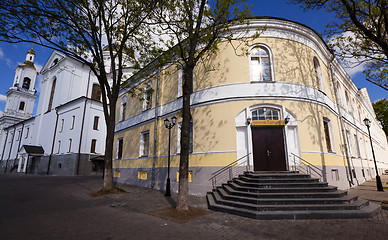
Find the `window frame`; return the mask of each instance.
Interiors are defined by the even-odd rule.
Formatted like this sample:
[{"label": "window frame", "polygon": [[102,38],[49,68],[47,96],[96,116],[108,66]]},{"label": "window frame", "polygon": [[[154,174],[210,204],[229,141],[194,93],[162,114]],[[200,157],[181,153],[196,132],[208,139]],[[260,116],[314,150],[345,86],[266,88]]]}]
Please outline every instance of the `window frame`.
[{"label": "window frame", "polygon": [[[270,47],[264,44],[258,43],[260,44],[255,44],[250,47],[248,51],[249,62],[250,82],[254,82],[252,83],[259,82],[275,82],[274,68],[272,51],[271,51]],[[253,57],[251,53],[254,49],[259,49],[261,48],[266,52],[268,56],[269,76],[270,80],[266,81],[263,79],[263,75],[261,73],[260,75],[260,79],[254,79],[253,72],[254,71],[253,66],[254,60],[253,62],[252,57]],[[259,59],[261,59],[260,55],[259,54]]]},{"label": "window frame", "polygon": [[123,153],[123,145],[124,147],[123,142],[124,144],[123,138],[118,138],[117,142],[117,146],[116,159],[122,159]]},{"label": "window frame", "polygon": [[96,131],[100,130],[98,128],[99,122],[99,118],[101,117],[97,116],[94,116],[93,129],[94,130],[98,130]]},{"label": "window frame", "polygon": [[91,99],[96,101],[101,102],[101,99],[102,93],[100,84],[96,83],[93,83],[92,87],[91,98]]},{"label": "window frame", "polygon": [[322,92],[324,92],[324,83],[323,78],[322,69],[319,62],[318,58],[314,56],[313,59],[314,70],[314,74],[315,80],[318,86],[318,90]]},{"label": "window frame", "polygon": [[96,153],[97,139],[92,139],[91,142],[91,147],[90,152],[92,153]]},{"label": "window frame", "polygon": [[[325,140],[326,144],[327,152],[332,153],[336,152],[335,151],[333,137],[332,132],[332,128],[330,119],[329,119],[325,117],[324,116],[323,121],[324,132]],[[327,128],[325,127],[325,123],[327,124]],[[327,138],[329,138],[329,141],[327,141]]]},{"label": "window frame", "polygon": [[[150,135],[150,131],[149,130],[141,132],[140,140],[139,157],[148,157],[149,153]],[[147,138],[144,136],[148,136]]]},{"label": "window frame", "polygon": [[[146,110],[152,109],[152,81],[148,81],[147,84],[144,89],[143,100],[143,111],[148,111]],[[149,98],[149,102],[148,100]]]}]

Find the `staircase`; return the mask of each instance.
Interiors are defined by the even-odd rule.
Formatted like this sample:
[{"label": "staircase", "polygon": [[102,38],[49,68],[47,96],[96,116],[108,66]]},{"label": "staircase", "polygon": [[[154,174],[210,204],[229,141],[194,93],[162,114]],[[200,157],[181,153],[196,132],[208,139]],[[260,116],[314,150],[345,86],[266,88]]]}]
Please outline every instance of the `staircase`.
[{"label": "staircase", "polygon": [[207,200],[209,209],[257,219],[320,219],[339,218],[343,219],[348,218],[368,218],[373,216],[379,212],[380,206],[358,198],[357,196],[349,196],[346,191],[338,190],[337,187],[329,186],[326,182],[321,182],[307,174],[303,174],[296,172],[287,171],[283,172],[247,172],[217,187],[211,192],[207,192]]}]

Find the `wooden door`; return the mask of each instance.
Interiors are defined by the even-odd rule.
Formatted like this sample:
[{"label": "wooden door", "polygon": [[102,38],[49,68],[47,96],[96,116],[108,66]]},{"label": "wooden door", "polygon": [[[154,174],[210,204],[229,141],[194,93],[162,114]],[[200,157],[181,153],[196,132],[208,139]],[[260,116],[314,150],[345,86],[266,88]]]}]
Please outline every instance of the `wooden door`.
[{"label": "wooden door", "polygon": [[286,169],[285,149],[284,144],[284,140],[283,127],[252,127],[253,154],[254,162],[254,171],[285,171]]}]

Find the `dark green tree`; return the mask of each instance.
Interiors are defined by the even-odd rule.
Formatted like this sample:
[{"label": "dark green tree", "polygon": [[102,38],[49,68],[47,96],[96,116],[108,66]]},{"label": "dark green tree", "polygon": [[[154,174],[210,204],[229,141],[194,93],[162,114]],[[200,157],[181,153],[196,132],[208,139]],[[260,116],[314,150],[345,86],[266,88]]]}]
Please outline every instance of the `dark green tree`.
[{"label": "dark green tree", "polygon": [[156,1],[149,0],[26,0],[3,0],[0,5],[0,41],[12,43],[29,42],[60,51],[78,60],[88,66],[98,79],[101,89],[104,114],[107,130],[105,150],[105,172],[103,190],[108,191],[113,188],[112,163],[113,143],[116,114],[115,108],[122,82],[125,78],[125,69],[133,65],[135,52],[138,46],[142,46],[141,39],[147,39],[146,32],[142,30],[144,20],[148,18],[150,12],[156,5]]},{"label": "dark green tree", "polygon": [[372,103],[372,104],[376,114],[377,119],[381,122],[383,129],[387,137],[388,135],[388,99],[386,98],[385,98]]},{"label": "dark green tree", "polygon": [[231,40],[235,37],[231,31],[231,27],[238,23],[247,24],[247,18],[251,14],[244,0],[217,0],[213,1],[203,0],[178,0],[174,1],[166,0],[161,0],[161,6],[155,9],[153,17],[157,24],[153,30],[156,35],[160,37],[160,42],[164,49],[168,49],[159,59],[162,65],[171,60],[181,65],[183,72],[183,81],[182,85],[183,95],[181,137],[181,147],[179,171],[179,187],[177,207],[177,211],[184,211],[188,210],[188,177],[189,155],[190,123],[191,121],[190,100],[190,96],[193,90],[193,75],[194,69],[200,61],[212,54],[216,53],[218,44],[222,41]]},{"label": "dark green tree", "polygon": [[388,0],[290,0],[291,3],[297,4],[306,10],[311,9],[326,9],[327,12],[335,12],[336,18],[327,25],[325,33],[329,39],[329,45],[335,49],[340,49],[337,53],[343,62],[350,66],[356,66],[360,64],[364,64],[364,72],[366,76],[366,80],[381,87],[386,90],[388,90],[388,18]]}]

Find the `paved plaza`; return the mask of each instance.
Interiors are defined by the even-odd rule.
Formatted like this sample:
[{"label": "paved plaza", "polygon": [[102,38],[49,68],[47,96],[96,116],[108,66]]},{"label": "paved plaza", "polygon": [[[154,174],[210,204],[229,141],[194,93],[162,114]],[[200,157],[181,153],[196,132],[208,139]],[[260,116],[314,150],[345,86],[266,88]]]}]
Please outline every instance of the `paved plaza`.
[{"label": "paved plaza", "polygon": [[[177,223],[150,215],[149,211],[165,208],[175,204],[176,194],[169,198],[165,197],[163,192],[150,189],[128,186],[124,187],[127,193],[100,197],[90,197],[90,193],[98,191],[102,186],[102,177],[64,177],[19,175],[1,174],[0,179],[0,240],[69,239],[175,239],[273,239],[388,239],[388,210],[382,210],[375,217],[368,219],[361,219],[293,220],[256,220],[218,212],[213,212],[187,223]],[[365,198],[376,202],[388,199],[388,192],[376,192],[375,182],[369,182],[349,190],[351,195],[355,193]],[[190,205],[194,207],[207,208],[205,197],[190,196]],[[388,181],[388,175],[383,175],[382,179],[384,186]]]}]

